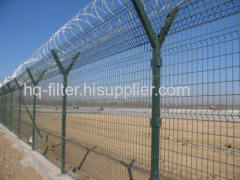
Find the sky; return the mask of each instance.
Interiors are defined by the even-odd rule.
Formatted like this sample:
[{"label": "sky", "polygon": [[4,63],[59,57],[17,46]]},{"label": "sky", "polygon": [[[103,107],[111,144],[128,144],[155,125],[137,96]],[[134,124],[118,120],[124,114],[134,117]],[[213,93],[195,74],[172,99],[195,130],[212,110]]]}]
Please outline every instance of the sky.
[{"label": "sky", "polygon": [[69,20],[76,15],[78,11],[93,0],[72,0],[68,1],[64,0],[0,0],[0,81],[4,80],[5,77],[12,74],[15,69],[27,59],[44,43],[60,28]]},{"label": "sky", "polygon": [[[163,86],[169,86],[188,85],[191,89],[191,97],[185,101],[200,104],[204,102],[209,103],[215,102],[215,104],[240,104],[239,83],[240,66],[239,51],[240,44],[239,37],[239,14],[206,23],[203,23],[193,28],[179,32],[167,37],[165,44],[171,44],[162,48],[162,54],[163,66],[161,70],[161,82]],[[76,15],[79,10],[92,0],[73,0],[69,1],[63,0],[0,0],[0,82],[7,76],[11,74],[16,68],[27,59],[61,27],[69,20]],[[108,83],[113,84],[120,80],[124,82],[137,80],[144,75],[146,79],[151,79],[151,73],[144,74],[145,70],[150,71],[149,57],[145,57],[148,64],[141,64],[135,65],[133,70],[128,64],[122,64],[124,68],[118,68],[118,70],[107,71],[111,76],[115,73],[125,74],[122,78],[117,74],[112,79],[112,83],[108,78]],[[101,75],[99,72],[95,80],[104,83],[109,76],[105,77],[104,70]],[[132,51],[136,54],[135,48],[128,51],[112,57],[111,61],[119,57]],[[152,81],[141,81],[146,85],[150,85]],[[139,71],[135,75],[131,71]],[[173,52],[170,48],[177,50],[177,52]],[[90,80],[95,76],[89,76]],[[84,76],[85,81],[88,77]],[[217,17],[213,16],[214,20]],[[224,12],[227,13],[229,9]],[[100,59],[104,62],[104,59]]]}]

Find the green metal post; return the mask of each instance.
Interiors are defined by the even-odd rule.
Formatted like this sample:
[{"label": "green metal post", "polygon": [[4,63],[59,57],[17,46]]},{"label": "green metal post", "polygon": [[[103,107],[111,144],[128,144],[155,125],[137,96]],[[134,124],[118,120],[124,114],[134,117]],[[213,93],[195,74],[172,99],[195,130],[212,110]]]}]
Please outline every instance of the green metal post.
[{"label": "green metal post", "polygon": [[[33,122],[32,135],[32,148],[34,151],[35,147],[35,135],[36,123],[36,119],[35,121],[36,117],[36,96],[34,93],[33,98],[33,116],[32,114],[33,118]],[[36,93],[36,90],[33,92]]]},{"label": "green metal post", "polygon": [[69,73],[74,65],[77,59],[80,54],[79,52],[77,53],[75,57],[73,57],[72,61],[66,70],[64,68],[61,63],[59,58],[57,54],[53,49],[51,52],[54,58],[57,65],[58,65],[59,69],[63,76],[63,89],[62,106],[62,149],[61,166],[61,172],[64,173],[65,173],[65,161],[66,137],[66,113],[67,97],[66,90],[68,82],[67,78]]},{"label": "green metal post", "polygon": [[4,101],[3,103],[4,98],[4,94],[2,90],[2,88],[0,93],[1,101],[0,103],[2,104],[0,104],[1,110],[0,114],[1,120],[2,125],[4,123],[3,118],[4,120],[3,116],[3,112],[4,114],[3,109]]},{"label": "green metal post", "polygon": [[9,127],[7,125],[7,107],[8,103],[7,98],[7,90],[6,92],[5,87],[2,88],[2,89],[4,93],[4,108],[3,112],[4,110],[4,115],[3,119],[5,127]]},{"label": "green metal post", "polygon": [[4,118],[5,110],[4,112],[5,101],[4,94],[2,91],[1,104],[1,116],[2,120],[1,121],[4,126],[4,120],[5,116]]},{"label": "green metal post", "polygon": [[3,94],[2,99],[2,114],[3,112],[2,117],[2,123],[5,127],[6,125],[6,104],[7,106],[6,97],[6,93],[4,89],[4,87],[2,87],[2,96]]},{"label": "green metal post", "polygon": [[18,136],[20,139],[21,135],[21,112],[22,100],[21,102],[22,98],[22,88],[20,88],[19,93],[19,100],[18,104],[19,102],[18,111]]},{"label": "green metal post", "polygon": [[[34,91],[33,96],[33,104],[32,108],[33,112],[32,118],[33,116],[32,123],[33,123],[32,130],[32,148],[34,151],[35,147],[35,125],[36,109],[36,96]],[[34,89],[37,85],[34,79],[30,70],[31,69],[26,68],[28,69],[26,69],[29,76],[33,84],[34,87]]]},{"label": "green metal post", "polygon": [[2,123],[4,126],[5,120],[5,94],[3,86],[1,89],[2,97]]},{"label": "green metal post", "polygon": [[21,133],[21,123],[20,125],[21,121],[21,111],[22,97],[21,98],[22,94],[22,88],[17,81],[16,77],[14,80],[19,90],[19,94],[18,105],[18,121],[17,134],[20,139],[20,133],[21,135],[20,131]]},{"label": "green metal post", "polygon": [[9,83],[7,83],[8,88],[10,92],[10,116],[9,127],[11,132],[12,130],[12,109],[13,103],[12,105],[13,101],[13,92],[12,88],[11,88]]},{"label": "green metal post", "polygon": [[64,173],[65,169],[65,148],[66,140],[65,142],[66,134],[66,111],[67,97],[66,93],[67,83],[67,75],[64,75],[63,84],[63,97],[62,102],[63,100],[62,105],[62,161],[61,172]]},{"label": "green metal post", "polygon": [[152,131],[151,145],[152,143],[151,152],[151,175],[150,179],[153,180],[158,180],[159,178],[159,155],[160,133],[161,121],[160,114],[160,96],[159,92],[160,86],[160,69],[162,65],[161,52],[161,47],[166,37],[175,18],[178,11],[178,6],[172,8],[171,12],[167,15],[167,18],[164,26],[162,27],[160,32],[158,36],[156,34],[146,13],[142,4],[140,0],[132,0],[132,2],[136,10],[136,11],[148,38],[153,49],[153,58],[151,63],[152,69],[152,84],[154,88],[152,90],[152,117],[151,121]]},{"label": "green metal post", "polygon": [[2,123],[2,93],[0,91],[0,123]]},{"label": "green metal post", "polygon": [[155,87],[152,91],[152,117],[151,121],[152,131],[152,146],[151,165],[151,180],[153,180],[158,179],[159,175],[159,139],[161,122],[160,113],[160,96],[159,92],[160,84],[160,64],[157,64],[157,61],[160,60],[160,53],[159,49],[155,48],[153,48],[153,52],[152,71],[152,81],[153,87]]},{"label": "green metal post", "polygon": [[6,93],[5,96],[5,101],[4,105],[5,103],[5,108],[4,113],[5,111],[4,116],[5,126],[8,127],[7,122],[7,114],[8,108],[7,107],[8,103],[8,99]]},{"label": "green metal post", "polygon": [[44,70],[40,75],[36,81],[35,81],[33,76],[29,68],[26,68],[26,70],[34,86],[33,101],[33,108],[32,106],[33,110],[32,121],[33,125],[32,130],[32,149],[35,150],[35,137],[36,123],[35,118],[36,120],[36,100],[37,102],[36,97],[37,99],[36,94],[36,88],[38,84],[42,78],[44,74],[46,71]]}]

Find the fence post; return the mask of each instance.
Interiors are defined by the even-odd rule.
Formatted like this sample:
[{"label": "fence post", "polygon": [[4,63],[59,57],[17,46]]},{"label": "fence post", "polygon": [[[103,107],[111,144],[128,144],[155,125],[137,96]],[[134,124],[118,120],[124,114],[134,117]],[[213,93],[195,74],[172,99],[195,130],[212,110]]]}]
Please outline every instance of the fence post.
[{"label": "fence post", "polygon": [[152,131],[151,145],[152,143],[151,152],[151,175],[150,179],[153,180],[158,180],[159,178],[159,155],[160,133],[161,121],[162,123],[160,116],[160,95],[159,91],[160,87],[160,69],[162,65],[161,52],[161,47],[164,41],[177,14],[178,10],[178,5],[172,8],[171,12],[167,15],[167,18],[165,24],[161,29],[160,33],[157,35],[154,30],[151,24],[149,17],[148,17],[146,11],[145,13],[144,7],[140,0],[132,0],[132,2],[134,6],[140,20],[147,36],[153,49],[153,55],[151,64],[152,68],[152,84],[154,88],[152,90],[152,117],[151,121]]},{"label": "fence post", "polygon": [[14,80],[19,90],[19,94],[18,105],[18,121],[17,134],[20,139],[21,123],[20,125],[21,121],[21,105],[22,101],[21,103],[22,97],[21,98],[22,94],[22,88],[19,84],[16,78]]},{"label": "fence post", "polygon": [[7,125],[7,103],[8,105],[7,96],[7,91],[5,89],[5,85],[4,87],[3,85],[2,90],[4,94],[4,108],[3,112],[4,110],[4,115],[3,119],[5,127],[9,127]]},{"label": "fence post", "polygon": [[8,87],[10,94],[11,92],[10,99],[10,119],[9,126],[11,132],[12,130],[12,108],[13,104],[12,106],[13,100],[13,90],[10,85],[11,84],[7,83],[7,87]]},{"label": "fence post", "polygon": [[0,97],[0,104],[1,102],[0,107],[1,107],[0,111],[1,109],[0,116],[1,120],[0,120],[3,125],[3,103],[4,105],[3,100],[4,93],[3,93],[1,88]]},{"label": "fence post", "polygon": [[0,91],[1,99],[1,115],[0,113],[1,119],[1,123],[4,124],[4,116],[3,118],[4,114],[3,109],[4,101],[3,103],[4,99],[4,93],[2,87],[1,89],[1,93]]},{"label": "fence post", "polygon": [[39,76],[37,80],[34,80],[34,78],[29,68],[26,68],[26,70],[30,78],[32,83],[33,83],[34,87],[33,98],[33,108],[32,106],[33,110],[32,121],[33,122],[32,133],[32,148],[34,151],[35,147],[35,133],[36,125],[35,121],[36,113],[36,87],[42,78],[46,71],[45,69]]},{"label": "fence post", "polygon": [[63,89],[62,106],[62,154],[61,161],[62,159],[61,166],[61,172],[64,173],[65,173],[65,153],[66,135],[66,114],[67,96],[66,91],[68,80],[67,78],[69,73],[74,65],[77,59],[80,54],[79,52],[77,53],[75,57],[72,58],[72,62],[70,64],[67,68],[68,69],[64,69],[59,58],[57,54],[54,50],[51,50],[52,56],[53,56],[56,63],[60,71],[63,76]]}]

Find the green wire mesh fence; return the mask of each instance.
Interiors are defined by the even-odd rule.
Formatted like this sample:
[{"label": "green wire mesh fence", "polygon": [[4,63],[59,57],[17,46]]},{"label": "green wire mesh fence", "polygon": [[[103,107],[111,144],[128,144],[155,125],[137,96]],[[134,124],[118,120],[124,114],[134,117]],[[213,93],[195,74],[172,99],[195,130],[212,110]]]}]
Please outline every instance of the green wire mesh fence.
[{"label": "green wire mesh fence", "polygon": [[[149,179],[153,180],[158,179],[237,179],[240,175],[240,73],[240,43],[239,39],[240,31],[240,2],[236,0],[166,0],[162,1],[154,0],[94,0],[56,33],[22,65],[2,84],[0,102],[0,113],[1,123],[15,133],[20,138],[28,143],[37,151],[61,168],[63,173],[75,173],[79,179]],[[61,90],[68,87],[75,87],[71,95],[65,96]],[[153,89],[145,88],[154,85],[161,87],[158,92]],[[32,91],[36,86],[41,88],[35,89],[36,103]]]}]

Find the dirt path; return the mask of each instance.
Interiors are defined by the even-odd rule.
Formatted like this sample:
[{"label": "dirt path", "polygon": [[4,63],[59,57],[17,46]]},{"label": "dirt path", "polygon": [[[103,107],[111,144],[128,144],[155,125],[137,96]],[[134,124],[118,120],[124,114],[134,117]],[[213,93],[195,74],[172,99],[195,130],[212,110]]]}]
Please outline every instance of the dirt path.
[{"label": "dirt path", "polygon": [[19,162],[20,162],[22,158],[22,154],[16,149],[11,145],[10,141],[9,141],[5,138],[3,133],[0,133],[0,180],[43,180],[43,179],[36,171],[32,166],[28,166],[23,163],[23,166],[21,167],[19,166]]}]

